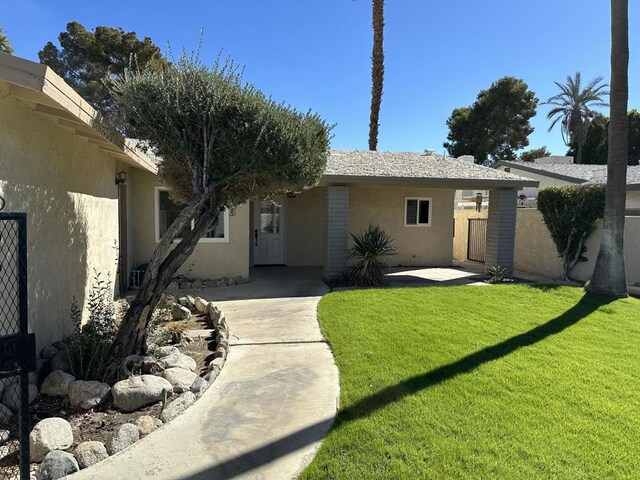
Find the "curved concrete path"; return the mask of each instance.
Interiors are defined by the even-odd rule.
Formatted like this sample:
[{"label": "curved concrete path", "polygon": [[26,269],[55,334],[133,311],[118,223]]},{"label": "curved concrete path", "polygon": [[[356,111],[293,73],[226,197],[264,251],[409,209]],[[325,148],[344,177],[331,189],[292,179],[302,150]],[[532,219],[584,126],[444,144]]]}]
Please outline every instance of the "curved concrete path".
[{"label": "curved concrete path", "polygon": [[231,332],[231,348],[225,367],[210,389],[183,414],[124,451],[88,469],[68,477],[73,480],[106,479],[210,480],[239,479],[289,480],[296,477],[312,458],[322,439],[332,424],[337,409],[339,392],[338,373],[331,351],[323,339],[316,317],[317,302],[329,289],[318,280],[319,271],[306,269],[270,268],[252,272],[253,282],[241,286],[202,290],[199,295],[209,300],[218,301],[229,321]]}]

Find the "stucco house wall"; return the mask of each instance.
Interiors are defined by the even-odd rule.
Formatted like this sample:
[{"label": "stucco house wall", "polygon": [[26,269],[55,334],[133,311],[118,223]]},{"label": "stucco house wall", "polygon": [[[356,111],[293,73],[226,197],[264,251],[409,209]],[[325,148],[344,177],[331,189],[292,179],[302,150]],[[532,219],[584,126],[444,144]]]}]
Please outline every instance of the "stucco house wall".
[{"label": "stucco house wall", "polygon": [[[178,274],[187,274],[191,277],[206,279],[212,279],[227,276],[249,276],[249,207],[247,203],[236,208],[235,215],[229,215],[229,241],[224,243],[199,243],[192,254],[182,267],[178,270]],[[129,201],[131,208],[130,227],[133,238],[133,248],[130,254],[134,265],[146,264],[151,257],[157,245],[155,238],[155,186],[163,186],[158,177],[151,173],[137,170],[132,173],[128,180],[131,186]]]},{"label": "stucco house wall", "polygon": [[[455,189],[437,189],[406,187],[376,187],[350,186],[349,191],[349,232],[356,233],[367,227],[370,223],[377,224],[393,238],[398,254],[387,258],[387,264],[394,266],[451,266],[453,251],[452,237],[453,231],[453,214]],[[422,197],[431,198],[431,226],[405,226],[405,197]],[[352,245],[351,237],[348,246]]]},{"label": "stucco house wall", "polygon": [[39,347],[58,339],[73,330],[68,314],[74,296],[80,306],[84,306],[95,270],[115,280],[117,252],[114,248],[118,237],[117,188],[114,182],[117,162],[97,147],[33,112],[28,106],[10,96],[0,98],[0,194],[6,201],[5,211],[26,212],[28,220],[28,275],[29,327],[36,335]]},{"label": "stucco house wall", "polygon": [[324,259],[325,207],[325,187],[319,186],[303,192],[295,197],[286,199],[287,216],[286,225],[286,263],[290,266],[322,266]]}]

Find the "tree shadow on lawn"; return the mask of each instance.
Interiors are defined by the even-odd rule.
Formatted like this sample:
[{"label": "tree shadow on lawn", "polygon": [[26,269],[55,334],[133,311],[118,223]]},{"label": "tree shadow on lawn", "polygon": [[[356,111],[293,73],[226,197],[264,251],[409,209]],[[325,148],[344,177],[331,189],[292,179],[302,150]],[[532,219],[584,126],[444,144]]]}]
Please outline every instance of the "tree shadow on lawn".
[{"label": "tree shadow on lawn", "polygon": [[[390,404],[463,374],[473,371],[483,365],[502,358],[522,348],[534,345],[552,336],[560,333],[589,315],[600,307],[613,302],[615,298],[586,293],[576,305],[557,317],[528,331],[468,355],[456,361],[402,381],[364,398],[352,405],[339,411],[335,420],[330,418],[312,425],[257,449],[245,453],[185,478],[192,479],[209,479],[226,480],[252,470],[322,439],[330,429],[337,430],[349,422],[367,417]],[[531,286],[545,290],[548,286]]]}]

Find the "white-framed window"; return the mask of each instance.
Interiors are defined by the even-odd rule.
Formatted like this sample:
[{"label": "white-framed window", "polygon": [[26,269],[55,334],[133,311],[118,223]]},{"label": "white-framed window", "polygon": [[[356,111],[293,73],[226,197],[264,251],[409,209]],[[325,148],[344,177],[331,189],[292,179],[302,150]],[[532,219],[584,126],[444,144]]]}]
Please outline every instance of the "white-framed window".
[{"label": "white-framed window", "polygon": [[[161,238],[175,219],[181,212],[183,207],[173,202],[169,196],[169,191],[167,187],[155,186],[155,242],[159,243]],[[199,241],[199,243],[229,243],[229,209],[222,207],[216,228],[208,231]],[[185,231],[174,241],[179,241]],[[193,228],[194,222],[192,221],[190,228]]]},{"label": "white-framed window", "polygon": [[432,207],[431,209],[432,199],[427,197],[405,197],[404,227],[430,227],[431,225]]}]

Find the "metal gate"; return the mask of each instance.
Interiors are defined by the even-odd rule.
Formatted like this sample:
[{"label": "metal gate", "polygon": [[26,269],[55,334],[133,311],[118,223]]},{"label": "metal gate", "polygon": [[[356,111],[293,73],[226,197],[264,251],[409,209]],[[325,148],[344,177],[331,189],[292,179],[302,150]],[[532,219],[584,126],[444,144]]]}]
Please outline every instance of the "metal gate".
[{"label": "metal gate", "polygon": [[485,262],[486,239],[487,225],[487,218],[468,218],[468,235],[467,258],[468,260],[480,262]]},{"label": "metal gate", "polygon": [[0,212],[0,387],[2,394],[0,409],[0,434],[4,440],[0,457],[0,480],[20,478],[22,480],[29,480],[29,371],[35,371],[35,336],[28,333],[27,310],[27,246],[26,213],[6,213]]}]

